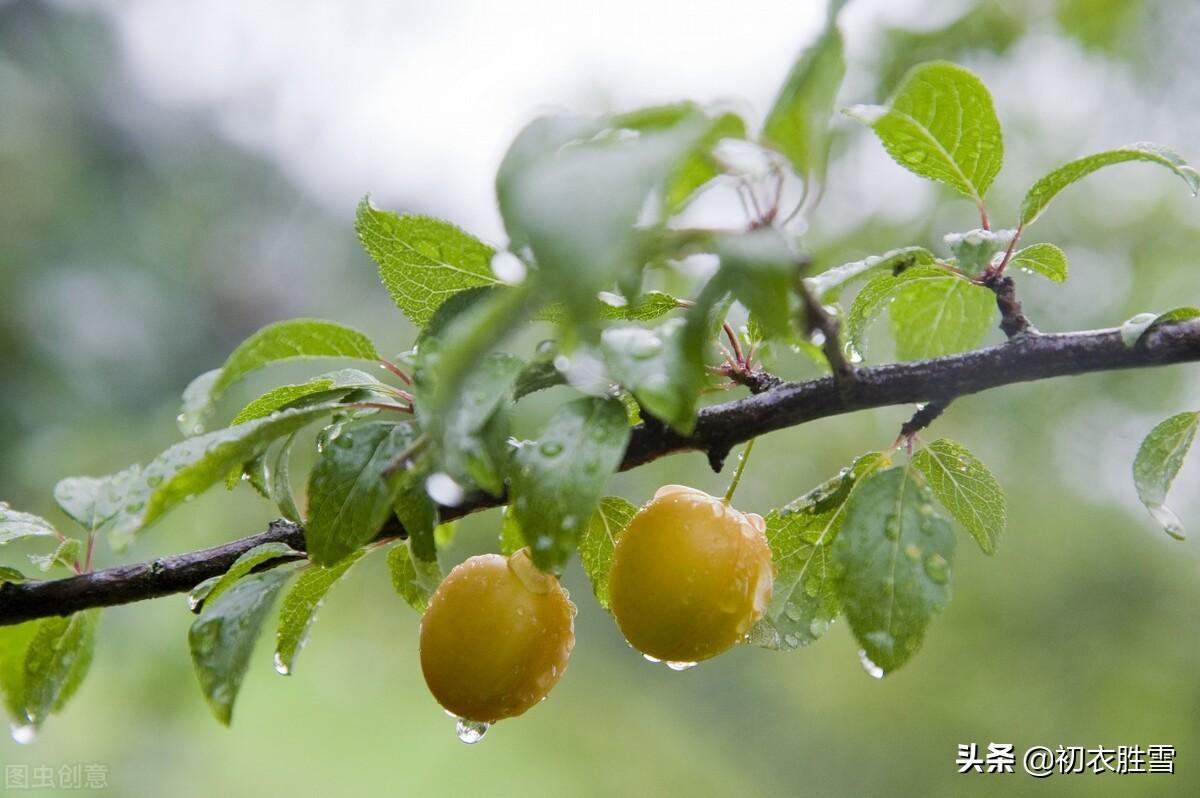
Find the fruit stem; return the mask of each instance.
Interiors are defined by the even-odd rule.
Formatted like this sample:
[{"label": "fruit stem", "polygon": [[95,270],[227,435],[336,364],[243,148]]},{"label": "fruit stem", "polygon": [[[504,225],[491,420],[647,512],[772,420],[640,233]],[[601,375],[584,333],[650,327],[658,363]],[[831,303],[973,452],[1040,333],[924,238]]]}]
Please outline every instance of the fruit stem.
[{"label": "fruit stem", "polygon": [[750,439],[740,454],[738,464],[729,486],[722,500],[725,505],[729,505],[740,482],[753,448],[756,439]]}]

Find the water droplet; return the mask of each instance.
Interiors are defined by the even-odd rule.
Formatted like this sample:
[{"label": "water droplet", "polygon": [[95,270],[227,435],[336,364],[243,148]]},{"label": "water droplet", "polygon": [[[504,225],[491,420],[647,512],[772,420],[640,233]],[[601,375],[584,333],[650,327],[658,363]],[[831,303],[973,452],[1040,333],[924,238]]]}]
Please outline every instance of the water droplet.
[{"label": "water droplet", "polygon": [[1166,506],[1160,504],[1158,505],[1148,505],[1148,509],[1153,518],[1162,526],[1165,532],[1175,538],[1180,540],[1184,539],[1184,528],[1182,523],[1178,516]]},{"label": "water droplet", "polygon": [[280,652],[275,652],[273,661],[276,672],[285,676],[290,675],[291,672],[290,667],[283,659]]},{"label": "water droplet", "polygon": [[670,670],[680,672],[688,670],[695,667],[698,663],[693,661],[666,661],[665,663]]},{"label": "water droplet", "polygon": [[540,453],[547,457],[555,457],[563,451],[563,447],[560,443],[553,441],[548,441],[541,444],[539,448]]},{"label": "water droplet", "polygon": [[426,491],[430,498],[439,504],[448,507],[456,506],[462,503],[465,496],[465,490],[454,479],[444,472],[436,472],[428,477],[425,484]]},{"label": "water droplet", "polygon": [[945,584],[949,578],[949,563],[943,556],[937,553],[932,553],[924,560],[924,569],[928,577],[937,584]]},{"label": "water droplet", "polygon": [[896,515],[893,514],[888,516],[885,524],[884,533],[889,540],[898,540],[900,533],[900,522]]},{"label": "water droplet", "polygon": [[551,339],[546,339],[538,343],[535,348],[535,352],[539,355],[548,355],[557,352],[558,347],[558,343]]},{"label": "water droplet", "polygon": [[13,724],[11,728],[12,739],[17,743],[22,745],[31,743],[36,739],[37,731],[35,727],[31,724],[18,725]]},{"label": "water droplet", "polygon": [[826,339],[824,332],[818,329],[813,331],[810,336],[811,343],[815,346],[821,346],[825,343]]},{"label": "water droplet", "polygon": [[611,307],[618,308],[622,308],[628,306],[628,300],[622,295],[607,291],[602,291],[597,295],[601,302]]},{"label": "water droplet", "polygon": [[817,638],[823,635],[828,630],[832,623],[832,619],[826,618],[813,619],[809,627],[809,632],[812,637]]},{"label": "water droplet", "polygon": [[490,724],[485,722],[477,722],[459,718],[456,721],[456,733],[460,741],[466,744],[474,744],[481,741],[490,727]]},{"label": "water droplet", "polygon": [[504,251],[495,253],[491,260],[491,269],[497,278],[506,283],[513,285],[522,283],[527,275],[527,268],[524,262],[513,253]]},{"label": "water droplet", "polygon": [[920,559],[922,552],[919,546],[913,543],[908,543],[904,550],[907,557],[914,562]]},{"label": "water droplet", "polygon": [[199,608],[205,597],[195,594],[190,594],[187,598],[187,604],[189,612],[194,612]]},{"label": "water droplet", "polygon": [[795,605],[789,603],[785,610],[785,614],[791,621],[799,621],[802,616],[800,609]]},{"label": "water droplet", "polygon": [[919,506],[918,510],[921,515],[925,517],[931,517],[934,513],[934,509],[931,503],[926,502]]},{"label": "water droplet", "polygon": [[663,661],[648,654],[643,653],[642,655],[645,660],[650,663],[657,664]]},{"label": "water droplet", "polygon": [[164,477],[160,474],[154,474],[152,475],[148,475],[146,479],[147,484],[151,487],[155,487],[162,483]]},{"label": "water droplet", "polygon": [[137,513],[142,510],[144,506],[144,502],[134,502],[126,505],[124,509],[126,513],[133,514]]},{"label": "water droplet", "polygon": [[882,679],[885,674],[884,669],[872,661],[867,654],[865,650],[859,649],[859,659],[862,666],[868,675],[876,679]]},{"label": "water droplet", "polygon": [[787,647],[791,648],[795,648],[799,646],[800,642],[799,638],[795,635],[789,633],[784,635],[784,642]]}]

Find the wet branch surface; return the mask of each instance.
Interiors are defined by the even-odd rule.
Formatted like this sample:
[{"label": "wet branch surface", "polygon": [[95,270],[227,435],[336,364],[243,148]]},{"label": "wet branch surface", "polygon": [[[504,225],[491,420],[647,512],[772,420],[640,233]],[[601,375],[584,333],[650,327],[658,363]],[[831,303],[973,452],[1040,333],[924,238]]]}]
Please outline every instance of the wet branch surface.
[{"label": "wet branch surface", "polygon": [[[1117,328],[1062,334],[1019,333],[1000,345],[937,359],[856,369],[854,381],[836,381],[833,377],[797,382],[781,382],[751,396],[702,409],[693,433],[685,437],[658,423],[643,423],[634,429],[620,469],[625,471],[677,452],[703,451],[712,463],[720,463],[733,446],[758,436],[822,418],[874,408],[926,402],[946,403],[955,398],[1010,384],[1087,373],[1200,361],[1200,319],[1152,328],[1135,347],[1125,347]],[[88,608],[118,605],[187,591],[205,579],[221,574],[243,553],[266,542],[283,542],[302,552],[305,546],[302,527],[285,521],[275,521],[263,532],[211,548],[57,580],[0,584],[0,626],[37,618],[68,614]],[[441,508],[441,519],[450,520],[503,503],[502,497],[472,496],[459,506]],[[401,538],[405,531],[394,520],[380,532],[380,538]]]}]

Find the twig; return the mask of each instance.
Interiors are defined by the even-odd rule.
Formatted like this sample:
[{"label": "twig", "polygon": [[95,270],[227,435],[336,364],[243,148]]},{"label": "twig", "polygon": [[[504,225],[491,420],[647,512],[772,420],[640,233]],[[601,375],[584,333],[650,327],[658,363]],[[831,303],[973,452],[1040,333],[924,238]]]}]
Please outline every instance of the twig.
[{"label": "twig", "polygon": [[[873,408],[925,402],[943,402],[1004,385],[1078,374],[1200,361],[1200,319],[1154,327],[1136,347],[1125,346],[1118,328],[1073,333],[1018,336],[1004,344],[942,358],[857,369],[855,381],[841,385],[832,377],[780,384],[763,393],[701,409],[693,433],[684,436],[659,423],[643,423],[634,429],[619,469],[628,470],[679,451],[704,451],[712,457],[754,437],[821,418]],[[9,582],[0,584],[0,626],[91,608],[118,605],[185,591],[207,578],[223,573],[238,556],[263,542],[282,541],[299,550],[306,548],[302,529],[294,524],[278,520],[265,532],[202,551],[161,558],[149,563],[123,566],[53,581]],[[439,508],[444,522],[504,503],[506,498],[471,494],[461,505]],[[404,529],[393,519],[379,532],[378,539],[403,537]]]},{"label": "twig", "polygon": [[822,349],[829,363],[835,379],[840,385],[852,382],[856,379],[856,369],[846,358],[840,342],[840,322],[828,313],[823,305],[813,294],[804,281],[803,270],[798,270],[795,285],[795,290],[801,301],[802,318],[798,320],[802,331],[807,337],[819,331],[823,338]]}]

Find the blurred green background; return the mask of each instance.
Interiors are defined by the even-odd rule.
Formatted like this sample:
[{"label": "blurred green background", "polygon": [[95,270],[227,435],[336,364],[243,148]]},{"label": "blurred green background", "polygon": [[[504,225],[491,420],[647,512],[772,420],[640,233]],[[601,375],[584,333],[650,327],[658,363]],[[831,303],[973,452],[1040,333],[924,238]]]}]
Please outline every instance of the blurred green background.
[{"label": "blurred green background", "polygon": [[[576,567],[566,578],[579,606],[578,643],[567,676],[543,706],[466,747],[423,687],[415,652],[417,617],[392,592],[381,555],[369,557],[332,595],[293,676],[276,676],[267,644],[260,645],[228,731],[212,720],[196,687],[185,643],[190,616],[182,596],[111,610],[103,616],[95,666],[77,698],[30,746],[0,741],[2,764],[106,763],[111,793],[127,796],[392,795],[1123,795],[1196,795],[1200,789],[1200,547],[1166,539],[1137,503],[1128,471],[1141,436],[1170,412],[1196,407],[1197,371],[1184,367],[1014,386],[957,402],[930,433],[962,440],[990,465],[1008,492],[1011,520],[998,554],[988,559],[961,537],[953,603],[934,621],[921,654],[881,682],[864,674],[844,623],[813,647],[788,655],[741,649],[683,674],[648,664],[626,647]],[[63,475],[113,472],[174,442],[178,393],[192,376],[216,365],[244,335],[271,321],[301,314],[335,319],[363,328],[388,352],[407,348],[414,333],[391,305],[350,227],[354,196],[381,190],[392,208],[436,213],[471,226],[482,211],[454,195],[372,183],[312,157],[299,172],[202,104],[168,103],[160,86],[150,91],[116,19],[125,5],[0,1],[0,498],[58,520],[49,489]],[[1006,135],[1007,163],[989,199],[994,221],[1009,224],[1026,185],[1068,158],[1141,138],[1160,141],[1200,161],[1200,58],[1194,46],[1200,12],[1189,0],[971,2],[852,3],[845,16],[852,64],[843,98],[848,103],[881,99],[911,63],[948,57],[978,70],[993,90]],[[1137,312],[1200,303],[1198,207],[1165,171],[1122,166],[1066,193],[1029,239],[1060,243],[1071,257],[1072,278],[1061,287],[1024,277],[1020,286],[1028,314],[1043,331],[1114,325]],[[830,188],[806,241],[823,264],[831,265],[908,243],[940,247],[941,234],[973,226],[973,208],[893,166],[868,134],[840,121]],[[864,451],[888,445],[911,409],[895,408],[806,425],[762,440],[739,494],[740,507],[763,512],[801,494]],[[1178,752],[1176,775],[956,775],[957,743],[1090,746],[1173,744]],[[267,504],[243,488],[213,493],[174,513],[126,554],[134,559],[194,549],[253,532],[273,517]],[[617,477],[612,490],[640,503],[663,481],[724,489],[699,455],[684,455]],[[678,38],[732,16],[758,13],[762,27],[781,24],[771,3],[654,11],[679,16]],[[446,562],[491,548],[499,522],[495,511],[465,521]],[[1188,465],[1176,485],[1173,504],[1193,530],[1200,527],[1199,467]],[[429,11],[420,29],[440,33],[446,60],[478,43]],[[252,42],[209,54],[214,73],[262,56]],[[768,100],[788,64],[780,57],[747,93]],[[731,40],[711,58],[755,62],[755,40]],[[354,54],[354,25],[326,31]],[[286,373],[285,369],[243,387],[229,406]],[[265,86],[241,114],[272,110]],[[580,88],[575,106],[589,110],[604,102]],[[464,174],[482,196],[492,176]],[[413,108],[411,125],[438,126]]]}]

